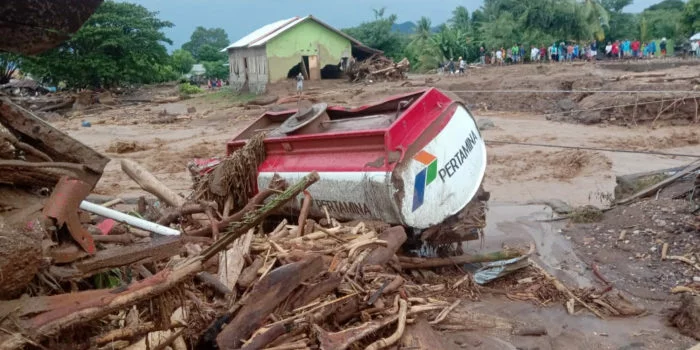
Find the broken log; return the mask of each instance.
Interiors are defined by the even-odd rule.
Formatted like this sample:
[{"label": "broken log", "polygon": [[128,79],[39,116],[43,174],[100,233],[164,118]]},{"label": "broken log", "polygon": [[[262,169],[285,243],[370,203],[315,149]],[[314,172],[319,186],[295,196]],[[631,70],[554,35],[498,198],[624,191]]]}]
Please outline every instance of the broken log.
[{"label": "broken log", "polygon": [[175,207],[182,207],[185,203],[185,199],[172,191],[149,172],[139,164],[132,160],[126,159],[121,159],[121,169],[144,190],[155,195],[169,205]]},{"label": "broken log", "polygon": [[245,262],[244,256],[248,254],[255,229],[250,229],[247,233],[234,241],[231,248],[221,252],[219,255],[219,265],[218,278],[224,286],[232,290],[234,289],[243,269]]},{"label": "broken log", "polygon": [[318,336],[321,350],[344,350],[354,343],[360,340],[386,326],[398,320],[399,314],[385,317],[379,320],[375,320],[350,328],[334,333],[328,332],[319,326],[315,324],[313,326]]},{"label": "broken log", "polygon": [[164,238],[141,244],[134,244],[127,246],[98,251],[94,256],[75,263],[72,267],[52,266],[49,269],[50,273],[59,280],[64,281],[88,277],[100,272],[119,267],[126,266],[139,262],[156,261],[162,260],[178,254],[183,244],[182,240],[176,238],[164,237]]},{"label": "broken log", "polygon": [[278,338],[286,333],[288,333],[287,329],[287,325],[283,324],[279,324],[267,327],[260,330],[250,339],[251,340],[241,347],[241,350],[253,350],[262,349],[269,345]]},{"label": "broken log", "polygon": [[238,285],[244,288],[248,288],[254,283],[257,278],[257,273],[264,265],[264,257],[258,256],[251,264],[242,271],[237,280]]},{"label": "broken log", "polygon": [[253,288],[250,293],[254,300],[249,300],[238,312],[234,318],[222,331],[217,337],[217,343],[220,349],[237,348],[241,346],[241,340],[249,338],[253,333],[277,306],[281,302],[295,289],[303,282],[322,272],[324,268],[322,257],[316,257],[301,262],[285,265],[274,270],[260,280]]},{"label": "broken log", "polygon": [[687,165],[687,166],[682,170],[664,180],[657,183],[653,185],[643,189],[631,196],[622,200],[617,201],[616,204],[621,205],[629,203],[639,198],[641,198],[651,194],[664,187],[693,172],[700,169],[700,160],[697,160]]},{"label": "broken log", "polygon": [[211,258],[217,253],[233,242],[237,238],[261,222],[266,216],[282,207],[290,200],[294,198],[301,192],[320,179],[319,174],[315,171],[302,178],[299,182],[282,193],[277,195],[263,205],[248,213],[239,221],[228,224],[227,230],[218,241],[202,252],[205,261]]},{"label": "broken log", "polygon": [[[233,223],[243,220],[245,216],[251,213],[255,209],[259,207],[267,198],[280,192],[286,189],[288,185],[285,181],[281,180],[279,181],[272,181],[269,188],[261,191],[250,199],[244,208],[232,215],[224,218],[217,223],[216,226],[220,231],[225,229]],[[212,234],[213,230],[212,226],[208,226],[197,230],[185,232],[191,236],[208,236]]]},{"label": "broken log", "polygon": [[39,270],[42,260],[42,244],[43,232],[31,230],[33,231],[24,232],[6,224],[2,216],[0,216],[0,298],[5,299],[15,297],[24,290],[26,286],[30,284],[36,274]]},{"label": "broken log", "polygon": [[691,337],[697,340],[700,340],[700,296],[698,296],[687,294],[681,295],[681,304],[677,310],[670,317],[671,324],[678,328],[681,334]]},{"label": "broken log", "polygon": [[400,265],[404,269],[421,269],[457,265],[465,264],[469,263],[486,262],[506,260],[522,256],[521,252],[514,250],[505,250],[490,253],[473,255],[466,255],[443,258],[420,258],[399,256]]},{"label": "broken log", "polygon": [[401,246],[406,241],[407,237],[403,226],[394,226],[385,230],[379,235],[378,239],[387,242],[387,246],[375,248],[365,259],[362,264],[365,265],[384,265],[392,258]]}]

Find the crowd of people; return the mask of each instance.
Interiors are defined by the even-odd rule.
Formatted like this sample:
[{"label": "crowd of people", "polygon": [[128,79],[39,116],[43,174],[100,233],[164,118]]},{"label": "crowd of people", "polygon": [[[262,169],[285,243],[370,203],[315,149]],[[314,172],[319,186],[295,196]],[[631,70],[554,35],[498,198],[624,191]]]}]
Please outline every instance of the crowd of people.
[{"label": "crowd of people", "polygon": [[207,82],[207,88],[210,89],[215,89],[220,88],[226,83],[220,79],[208,79]]},{"label": "crowd of people", "polygon": [[[659,43],[652,41],[647,43],[636,40],[609,41],[603,47],[595,40],[583,43],[573,42],[566,42],[554,43],[549,46],[541,45],[537,46],[531,45],[529,49],[522,44],[516,44],[508,48],[503,47],[490,50],[480,47],[479,52],[479,63],[496,65],[515,64],[530,62],[545,63],[584,61],[594,60],[601,56],[611,59],[667,57],[667,41],[664,37]],[[449,75],[464,75],[468,64],[461,56],[458,61],[451,59],[439,64],[438,72]],[[699,42],[692,42],[691,55],[700,56],[700,46]]]}]

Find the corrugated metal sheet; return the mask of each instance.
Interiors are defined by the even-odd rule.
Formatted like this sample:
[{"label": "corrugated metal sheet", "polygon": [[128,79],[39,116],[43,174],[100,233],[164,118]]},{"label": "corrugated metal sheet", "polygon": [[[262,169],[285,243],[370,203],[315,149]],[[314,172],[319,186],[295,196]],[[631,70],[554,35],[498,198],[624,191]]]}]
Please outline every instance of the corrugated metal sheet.
[{"label": "corrugated metal sheet", "polygon": [[293,17],[295,18],[286,19],[274,22],[263,26],[259,28],[238,40],[222,50],[220,51],[224,52],[231,48],[235,48],[248,47],[251,43],[260,39],[279,29],[284,26],[288,23],[295,21],[299,19],[299,17]]},{"label": "corrugated metal sheet", "polygon": [[350,41],[355,45],[360,46],[364,46],[362,43],[337,29],[329,25],[310,15],[305,17],[296,17],[289,19],[283,20],[268,24],[258,29],[238,40],[221,51],[224,52],[231,48],[252,47],[257,47],[265,45],[269,41],[287,30],[308,19],[312,20],[332,31],[344,37]]}]

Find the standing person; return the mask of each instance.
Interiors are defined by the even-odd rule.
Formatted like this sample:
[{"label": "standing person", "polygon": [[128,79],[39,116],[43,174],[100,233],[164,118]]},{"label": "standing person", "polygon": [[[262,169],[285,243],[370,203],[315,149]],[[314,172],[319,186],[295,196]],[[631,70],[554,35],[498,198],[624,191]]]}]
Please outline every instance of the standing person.
[{"label": "standing person", "polygon": [[496,58],[497,53],[495,52],[498,50],[493,50],[491,51],[490,60],[490,64],[495,65],[497,62],[497,56]]},{"label": "standing person", "polygon": [[459,60],[459,75],[462,76],[465,74],[466,65],[466,61],[460,55]]},{"label": "standing person", "polygon": [[632,57],[635,59],[637,59],[639,55],[640,46],[640,42],[639,41],[635,39],[631,44],[630,49],[631,47]]},{"label": "standing person", "polygon": [[651,41],[649,44],[649,54],[651,58],[653,58],[655,57],[657,46],[656,48],[656,43],[655,41]]},{"label": "standing person", "polygon": [[557,47],[555,42],[553,45],[549,47],[550,62],[556,62],[558,61],[558,57],[557,53],[558,53]]},{"label": "standing person", "polygon": [[662,58],[665,58],[667,53],[666,49],[667,49],[666,37],[662,38],[660,45],[661,55]]},{"label": "standing person", "polygon": [[304,77],[302,73],[300,71],[296,77],[296,89],[298,96],[301,96],[303,92],[303,85]]},{"label": "standing person", "polygon": [[519,48],[517,44],[514,44],[511,49],[511,55],[513,63],[518,63],[519,57],[518,58]]},{"label": "standing person", "polygon": [[448,71],[450,76],[455,75],[455,65],[453,57],[452,59],[451,57],[448,63]]},{"label": "standing person", "polygon": [[530,55],[530,59],[533,64],[539,60],[539,49],[533,45],[531,45]]},{"label": "standing person", "polygon": [[526,52],[525,48],[523,44],[520,44],[519,47],[519,56],[521,63],[525,63]]},{"label": "standing person", "polygon": [[691,55],[695,55],[696,59],[700,57],[700,41],[696,41],[698,40],[691,42]]},{"label": "standing person", "polygon": [[598,54],[598,44],[596,40],[594,39],[591,43],[590,48],[593,59],[596,59]]},{"label": "standing person", "polygon": [[608,42],[606,46],[605,47],[605,53],[608,58],[611,58],[612,56],[612,47],[613,47],[611,42]]},{"label": "standing person", "polygon": [[561,62],[565,61],[565,60],[567,56],[567,48],[564,42],[560,42],[559,47],[559,61]]},{"label": "standing person", "polygon": [[211,79],[207,79],[207,89],[211,90],[212,88],[212,83]]},{"label": "standing person", "polygon": [[631,48],[631,44],[629,40],[627,39],[625,39],[621,44],[621,57],[629,57],[630,55]]},{"label": "standing person", "polygon": [[579,45],[576,43],[573,47],[573,56],[574,60],[578,60],[580,58],[579,55],[580,54],[579,49]]},{"label": "standing person", "polygon": [[571,62],[573,58],[573,46],[570,42],[566,47],[566,58],[567,62]]},{"label": "standing person", "polygon": [[482,46],[481,46],[479,51],[480,63],[483,65],[487,64],[486,63],[485,57],[486,55],[486,51],[484,47]]},{"label": "standing person", "polygon": [[503,54],[504,50],[502,47],[501,49],[496,51],[495,56],[498,67],[503,65]]},{"label": "standing person", "polygon": [[612,57],[616,59],[619,58],[620,50],[619,44],[618,41],[616,41],[612,44],[611,53]]},{"label": "standing person", "polygon": [[548,55],[548,53],[547,48],[543,45],[545,44],[541,44],[539,50],[539,61],[540,59],[543,63],[545,61]]}]

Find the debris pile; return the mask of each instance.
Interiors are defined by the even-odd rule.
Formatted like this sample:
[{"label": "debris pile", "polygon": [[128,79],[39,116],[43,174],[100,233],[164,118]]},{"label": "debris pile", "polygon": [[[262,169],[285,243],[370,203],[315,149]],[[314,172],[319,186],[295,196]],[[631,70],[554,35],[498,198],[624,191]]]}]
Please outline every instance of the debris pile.
[{"label": "debris pile", "polygon": [[358,82],[363,81],[367,82],[378,81],[394,81],[406,79],[406,74],[410,68],[410,63],[406,57],[397,63],[384,56],[373,56],[367,60],[354,62],[348,69],[346,73],[351,82]]}]

